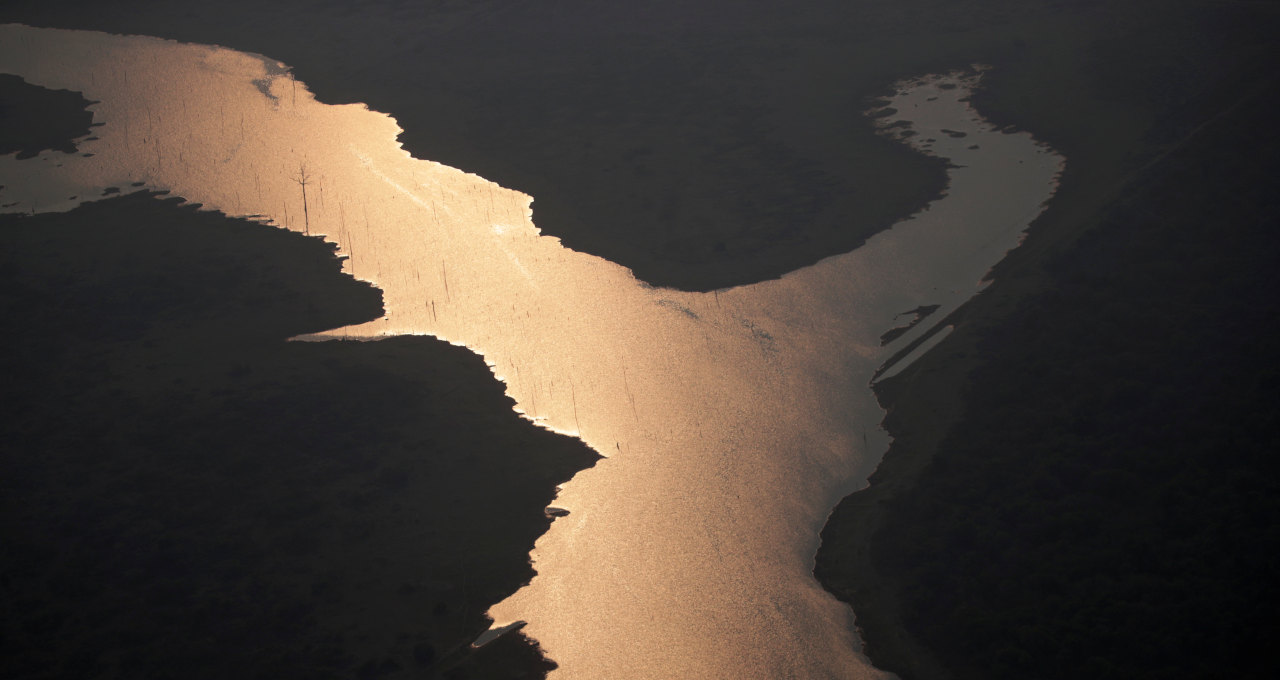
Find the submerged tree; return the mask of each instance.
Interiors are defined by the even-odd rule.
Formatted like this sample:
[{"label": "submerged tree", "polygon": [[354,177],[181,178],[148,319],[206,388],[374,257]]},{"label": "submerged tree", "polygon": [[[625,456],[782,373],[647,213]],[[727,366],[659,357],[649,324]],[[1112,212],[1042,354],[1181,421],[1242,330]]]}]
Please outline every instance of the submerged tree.
[{"label": "submerged tree", "polygon": [[300,185],[302,193],[304,212],[304,225],[305,233],[309,236],[309,213],[307,203],[307,193],[306,188],[310,178],[305,166],[305,162],[300,162],[299,173],[292,179]]}]

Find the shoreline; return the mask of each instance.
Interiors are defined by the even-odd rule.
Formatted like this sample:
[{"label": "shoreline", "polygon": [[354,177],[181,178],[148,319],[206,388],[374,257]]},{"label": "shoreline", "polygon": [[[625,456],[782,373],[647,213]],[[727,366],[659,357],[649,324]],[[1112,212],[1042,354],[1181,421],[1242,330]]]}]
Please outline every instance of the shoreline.
[{"label": "shoreline", "polygon": [[[299,98],[264,100],[256,83],[262,66],[230,51],[135,38],[136,63],[166,63],[173,77],[205,78],[205,61],[240,69],[204,86],[225,93],[218,101],[252,123],[183,147],[178,133],[203,120],[205,108],[188,87],[130,97],[127,90],[101,89],[105,73],[121,79],[113,64],[94,64],[105,119],[125,120],[164,109],[164,125],[180,127],[151,139],[146,153],[134,155],[128,126],[104,128],[98,147],[114,162],[82,161],[69,179],[95,185],[95,172],[139,174],[212,207],[238,205],[287,225],[301,211],[306,229],[331,235],[356,273],[376,270],[388,314],[381,320],[328,332],[333,337],[429,333],[475,348],[527,414],[579,435],[599,452],[613,444],[622,453],[565,484],[556,504],[573,513],[538,540],[533,555],[538,574],[530,585],[490,610],[495,621],[521,620],[568,676],[590,677],[601,664],[642,674],[645,668],[729,673],[727,662],[756,673],[763,665],[861,677],[874,672],[855,653],[848,613],[811,579],[818,531],[836,499],[829,470],[849,464],[870,470],[875,452],[840,425],[850,407],[879,420],[870,393],[845,394],[826,366],[835,355],[850,363],[837,380],[859,382],[885,352],[880,336],[904,310],[967,299],[984,273],[1015,243],[1025,220],[1053,194],[1062,159],[1027,135],[1006,135],[990,127],[962,99],[973,79],[957,73],[899,82],[895,100],[911,106],[920,130],[964,129],[974,136],[963,142],[955,134],[922,136],[911,144],[962,163],[951,170],[950,195],[859,249],[777,279],[701,297],[639,284],[629,271],[596,257],[567,250],[529,223],[528,196],[497,187],[469,173],[414,159],[382,138],[399,129],[391,118],[359,108],[323,106],[299,86]],[[345,190],[324,209],[279,174],[258,173],[260,165],[282,162],[274,154],[226,155],[225,146],[240,149],[246,141],[290,148],[311,174]],[[657,655],[633,648],[627,661],[598,653],[579,638],[653,626],[644,616],[662,615],[663,646],[682,639],[687,653]],[[774,428],[767,416],[780,386],[799,396],[795,411],[813,424]],[[297,146],[302,124],[356,135],[349,144]],[[243,200],[245,190],[232,177],[271,180],[270,195],[285,211]],[[222,185],[201,174],[204,159],[234,158],[240,169]],[[725,628],[720,637],[747,646],[738,653],[697,645],[708,622]],[[626,572],[628,589],[611,585],[628,565],[656,551],[682,558]],[[47,83],[93,81],[94,73],[67,72],[29,65]],[[32,40],[111,43],[104,35],[27,32]],[[732,538],[733,551],[687,534],[690,521]],[[757,619],[778,641],[761,645],[732,621]],[[1000,204],[966,202],[962,197],[984,195],[995,185],[1011,195]],[[779,502],[780,488],[795,507],[782,516],[755,517]],[[708,615],[685,618],[680,605],[696,595]],[[726,583],[701,570],[710,562],[743,580]],[[371,200],[377,223],[352,224],[344,215],[361,215]],[[603,603],[630,596],[645,604],[607,608]],[[780,618],[764,603],[780,601],[794,613]],[[815,449],[810,432],[830,433],[828,444]],[[270,92],[290,92],[291,79],[276,79]],[[575,591],[584,602],[566,602],[556,593]],[[850,298],[864,311],[852,317],[844,312]],[[731,450],[738,463],[725,469],[723,456]],[[777,459],[779,450],[795,451],[795,460]],[[128,82],[156,83],[134,72]],[[185,152],[187,163],[164,162]],[[599,313],[607,289],[609,314]],[[440,262],[438,274],[421,263]]]},{"label": "shoreline", "polygon": [[[3,529],[13,549],[0,561],[26,604],[14,619],[31,634],[10,640],[4,666],[17,677],[40,676],[70,660],[140,678],[181,666],[198,679],[272,666],[349,676],[396,668],[403,674],[467,669],[498,674],[544,673],[550,666],[524,636],[507,636],[477,651],[467,646],[488,627],[485,608],[532,577],[527,551],[551,521],[541,512],[562,482],[597,459],[586,447],[510,416],[510,403],[479,357],[464,349],[424,337],[365,342],[295,343],[287,337],[380,313],[380,293],[342,274],[331,247],[314,239],[181,204],[179,199],[144,193],[89,202],[68,213],[0,216],[8,242],[4,307],[35,327],[6,336],[6,452],[0,459],[13,508]],[[61,622],[51,632],[40,621]]]},{"label": "shoreline", "polygon": [[[1032,87],[1009,80],[1001,87],[989,87],[978,93],[979,108],[993,120],[1009,119],[1032,129],[1083,165],[1073,165],[1064,179],[1063,190],[1055,200],[1065,216],[1053,211],[1045,218],[1058,223],[1084,222],[1101,207],[1108,183],[1115,180],[1121,164],[1116,162],[1122,154],[1105,149],[1100,152],[1090,145],[1106,146],[1106,144],[1087,141],[1089,127],[1100,128],[1098,121],[1110,122],[1109,118],[1096,115],[1092,121],[1087,116],[1089,106],[1071,104],[1063,108],[1063,113],[1041,114],[1039,124],[1028,124],[1029,117],[1017,114],[1028,107],[1027,102],[1017,102],[1016,95],[1031,93],[1031,107],[1056,105],[1050,97],[1044,104],[1045,94],[1037,85]],[[996,301],[967,305],[957,315],[959,328],[937,351],[946,352],[959,363],[976,361],[975,331],[966,327],[965,319],[971,317],[976,324],[984,323],[1008,313],[1016,296],[1001,297]],[[1037,255],[1061,245],[1061,241],[1051,236],[1047,238],[1034,238],[1022,248],[1023,253],[1012,256],[997,267],[997,291],[1023,284],[1029,286],[1043,285],[1043,278],[1033,270]],[[957,404],[938,405],[940,415],[933,413],[928,399],[912,407],[909,387],[903,386],[895,400],[886,403],[898,417],[907,420],[913,413],[925,422],[935,419],[932,428],[940,432],[921,434],[919,447],[930,452],[933,445],[954,420]],[[927,357],[920,363],[910,368],[922,374],[932,371],[936,377],[938,372],[952,370],[940,357],[931,363]],[[1080,79],[1043,77],[1044,82],[1061,82],[1063,91],[1079,91]],[[1115,150],[1143,146],[1125,138],[1124,134],[1117,133],[1111,137]],[[949,374],[950,385],[963,385],[968,371],[957,366]],[[1083,124],[1071,120],[1069,125],[1063,121],[1074,115],[1079,119],[1081,110],[1086,112]],[[882,464],[886,480],[893,475],[887,457]],[[1123,120],[1120,125],[1123,132],[1141,128]],[[401,108],[392,104],[378,107],[402,115]],[[1105,171],[1097,175],[1084,174],[1089,169]],[[1033,262],[1031,267],[1020,264],[1023,260]],[[1003,80],[1004,74],[998,71],[993,75]],[[406,121],[405,128],[422,129],[414,126]],[[986,291],[980,298],[991,296],[993,291]],[[890,385],[881,388],[887,392],[893,392]],[[292,62],[301,60],[292,57],[285,60]],[[945,395],[933,394],[933,398],[938,399]],[[1071,229],[1063,229],[1062,233],[1069,234]],[[1031,50],[1038,49],[1033,40]],[[262,47],[253,51],[268,51]],[[1106,135],[1099,135],[1099,139],[1106,139]],[[900,376],[894,380],[908,380]],[[1015,277],[1020,283],[1011,282]],[[1050,52],[1057,48],[1045,48]]]},{"label": "shoreline", "polygon": [[[905,626],[899,597],[872,564],[877,534],[896,503],[905,503],[921,476],[928,472],[953,429],[966,421],[966,396],[973,380],[998,359],[987,355],[982,348],[1000,324],[1029,300],[1048,294],[1058,273],[1047,271],[1049,265],[1087,239],[1102,240],[1094,226],[1126,208],[1130,191],[1147,186],[1167,172],[1169,158],[1195,143],[1195,136],[1174,140],[1172,147],[1147,151],[1150,156],[1127,165],[1132,168],[1122,183],[1104,187],[1096,178],[1081,179],[1082,164],[1070,165],[1054,203],[1028,231],[1027,241],[993,269],[991,286],[938,324],[954,324],[956,332],[900,375],[875,383],[876,396],[888,412],[884,425],[894,440],[867,488],[849,495],[832,511],[814,573],[836,597],[857,604],[860,626],[873,662],[910,680],[945,680],[953,675]],[[1238,86],[1236,81],[1260,78],[1250,66],[1234,72],[1196,104],[1212,122],[1220,116],[1213,110],[1233,111],[1262,91],[1256,86]],[[1003,97],[996,86],[985,87],[974,100],[992,102]],[[1192,127],[1194,136],[1207,128],[1208,122]],[[1034,120],[1025,120],[1020,126],[1036,129]],[[999,121],[1003,115],[998,109],[993,115]]]}]

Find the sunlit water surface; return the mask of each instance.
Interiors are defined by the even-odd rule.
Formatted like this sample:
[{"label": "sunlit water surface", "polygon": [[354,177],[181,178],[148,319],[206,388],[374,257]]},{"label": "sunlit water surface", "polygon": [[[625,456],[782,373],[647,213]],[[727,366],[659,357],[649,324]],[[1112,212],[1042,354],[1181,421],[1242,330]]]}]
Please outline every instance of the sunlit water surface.
[{"label": "sunlit water surface", "polygon": [[[428,333],[481,353],[527,419],[580,438],[607,458],[563,486],[555,505],[568,510],[537,543],[531,556],[538,574],[530,584],[490,609],[496,626],[527,620],[526,630],[559,665],[556,678],[870,678],[882,675],[862,657],[851,610],[824,591],[811,574],[820,529],[839,498],[864,484],[888,444],[878,424],[884,416],[869,387],[878,368],[978,290],[984,273],[1010,249],[1053,193],[1063,160],[1028,135],[996,132],[963,101],[978,75],[937,76],[900,84],[890,103],[917,134],[903,141],[952,161],[947,194],[862,247],[771,281],[710,293],[688,293],[649,287],[620,265],[568,249],[533,226],[531,197],[439,163],[412,158],[398,146],[396,121],[361,105],[321,104],[276,61],[231,50],[148,38],[3,26],[0,30],[0,69],[42,86],[83,91],[100,126],[74,156],[51,152],[30,160],[0,157],[0,200],[12,212],[66,210],[110,187],[164,189],[212,209],[318,235],[340,246],[347,272],[384,290],[386,317],[325,334],[349,338]],[[922,305],[941,305],[936,314],[884,348],[879,336],[910,319],[897,315]]]}]

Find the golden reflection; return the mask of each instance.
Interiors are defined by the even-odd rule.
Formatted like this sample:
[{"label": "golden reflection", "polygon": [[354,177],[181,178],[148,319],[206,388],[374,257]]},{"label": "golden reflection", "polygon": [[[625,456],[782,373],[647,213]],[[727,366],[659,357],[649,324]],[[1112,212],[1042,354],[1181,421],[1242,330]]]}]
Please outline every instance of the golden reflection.
[{"label": "golden reflection", "polygon": [[522,621],[567,678],[674,678],[879,677],[861,655],[850,610],[820,588],[810,572],[820,529],[837,499],[863,484],[888,443],[877,425],[883,416],[868,386],[880,364],[934,326],[924,322],[882,348],[880,337],[903,311],[940,304],[935,321],[976,292],[982,275],[1010,249],[1053,193],[1063,160],[1025,134],[1002,134],[983,122],[964,101],[977,75],[951,75],[903,83],[889,103],[917,134],[903,141],[953,161],[947,195],[860,248],[772,281],[704,294],[651,288],[614,263],[568,249],[533,226],[530,197],[456,169],[411,157],[398,146],[396,121],[361,105],[322,105],[277,62],[230,50],[147,38],[0,26],[0,69],[45,87],[78,90],[94,101],[97,139],[80,143],[92,157],[49,154],[26,162],[0,157],[0,178],[13,211],[63,210],[107,187],[165,189],[216,210],[318,235],[339,245],[348,272],[384,290],[386,317],[321,335],[340,338],[429,333],[482,354],[524,416],[552,430],[578,436],[608,458],[565,484],[555,504],[559,517],[531,554],[539,574],[530,584],[491,609],[496,628]]}]

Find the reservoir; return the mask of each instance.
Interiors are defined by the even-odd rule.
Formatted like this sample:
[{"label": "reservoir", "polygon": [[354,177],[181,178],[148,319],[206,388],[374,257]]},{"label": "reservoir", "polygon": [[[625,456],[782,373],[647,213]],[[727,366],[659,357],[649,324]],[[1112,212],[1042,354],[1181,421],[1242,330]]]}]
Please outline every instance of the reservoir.
[{"label": "reservoir", "polygon": [[[921,340],[971,295],[1053,195],[1063,159],[1025,133],[1004,133],[984,122],[965,100],[982,74],[974,69],[898,83],[884,105],[896,112],[877,119],[886,134],[951,162],[947,194],[857,249],[772,280],[706,294],[650,287],[614,262],[568,249],[538,230],[534,198],[458,169],[411,157],[396,143],[397,121],[363,106],[322,104],[280,64],[266,57],[151,38],[0,26],[0,69],[47,88],[78,90],[94,103],[95,139],[79,143],[81,155],[44,154],[31,160],[0,157],[0,183],[11,212],[65,210],[114,189],[161,189],[218,211],[325,238],[340,248],[347,272],[382,289],[386,314],[378,320],[305,339],[430,334],[482,354],[523,416],[551,430],[580,438],[607,458],[564,485],[555,503],[557,518],[530,555],[538,576],[490,611],[495,628],[525,623],[524,629],[559,666],[556,678],[870,678],[883,676],[862,657],[851,610],[822,590],[811,574],[819,532],[836,501],[863,485],[887,446],[871,383],[888,361]],[[936,311],[884,345],[881,337],[911,321],[909,311],[937,305]]]}]

